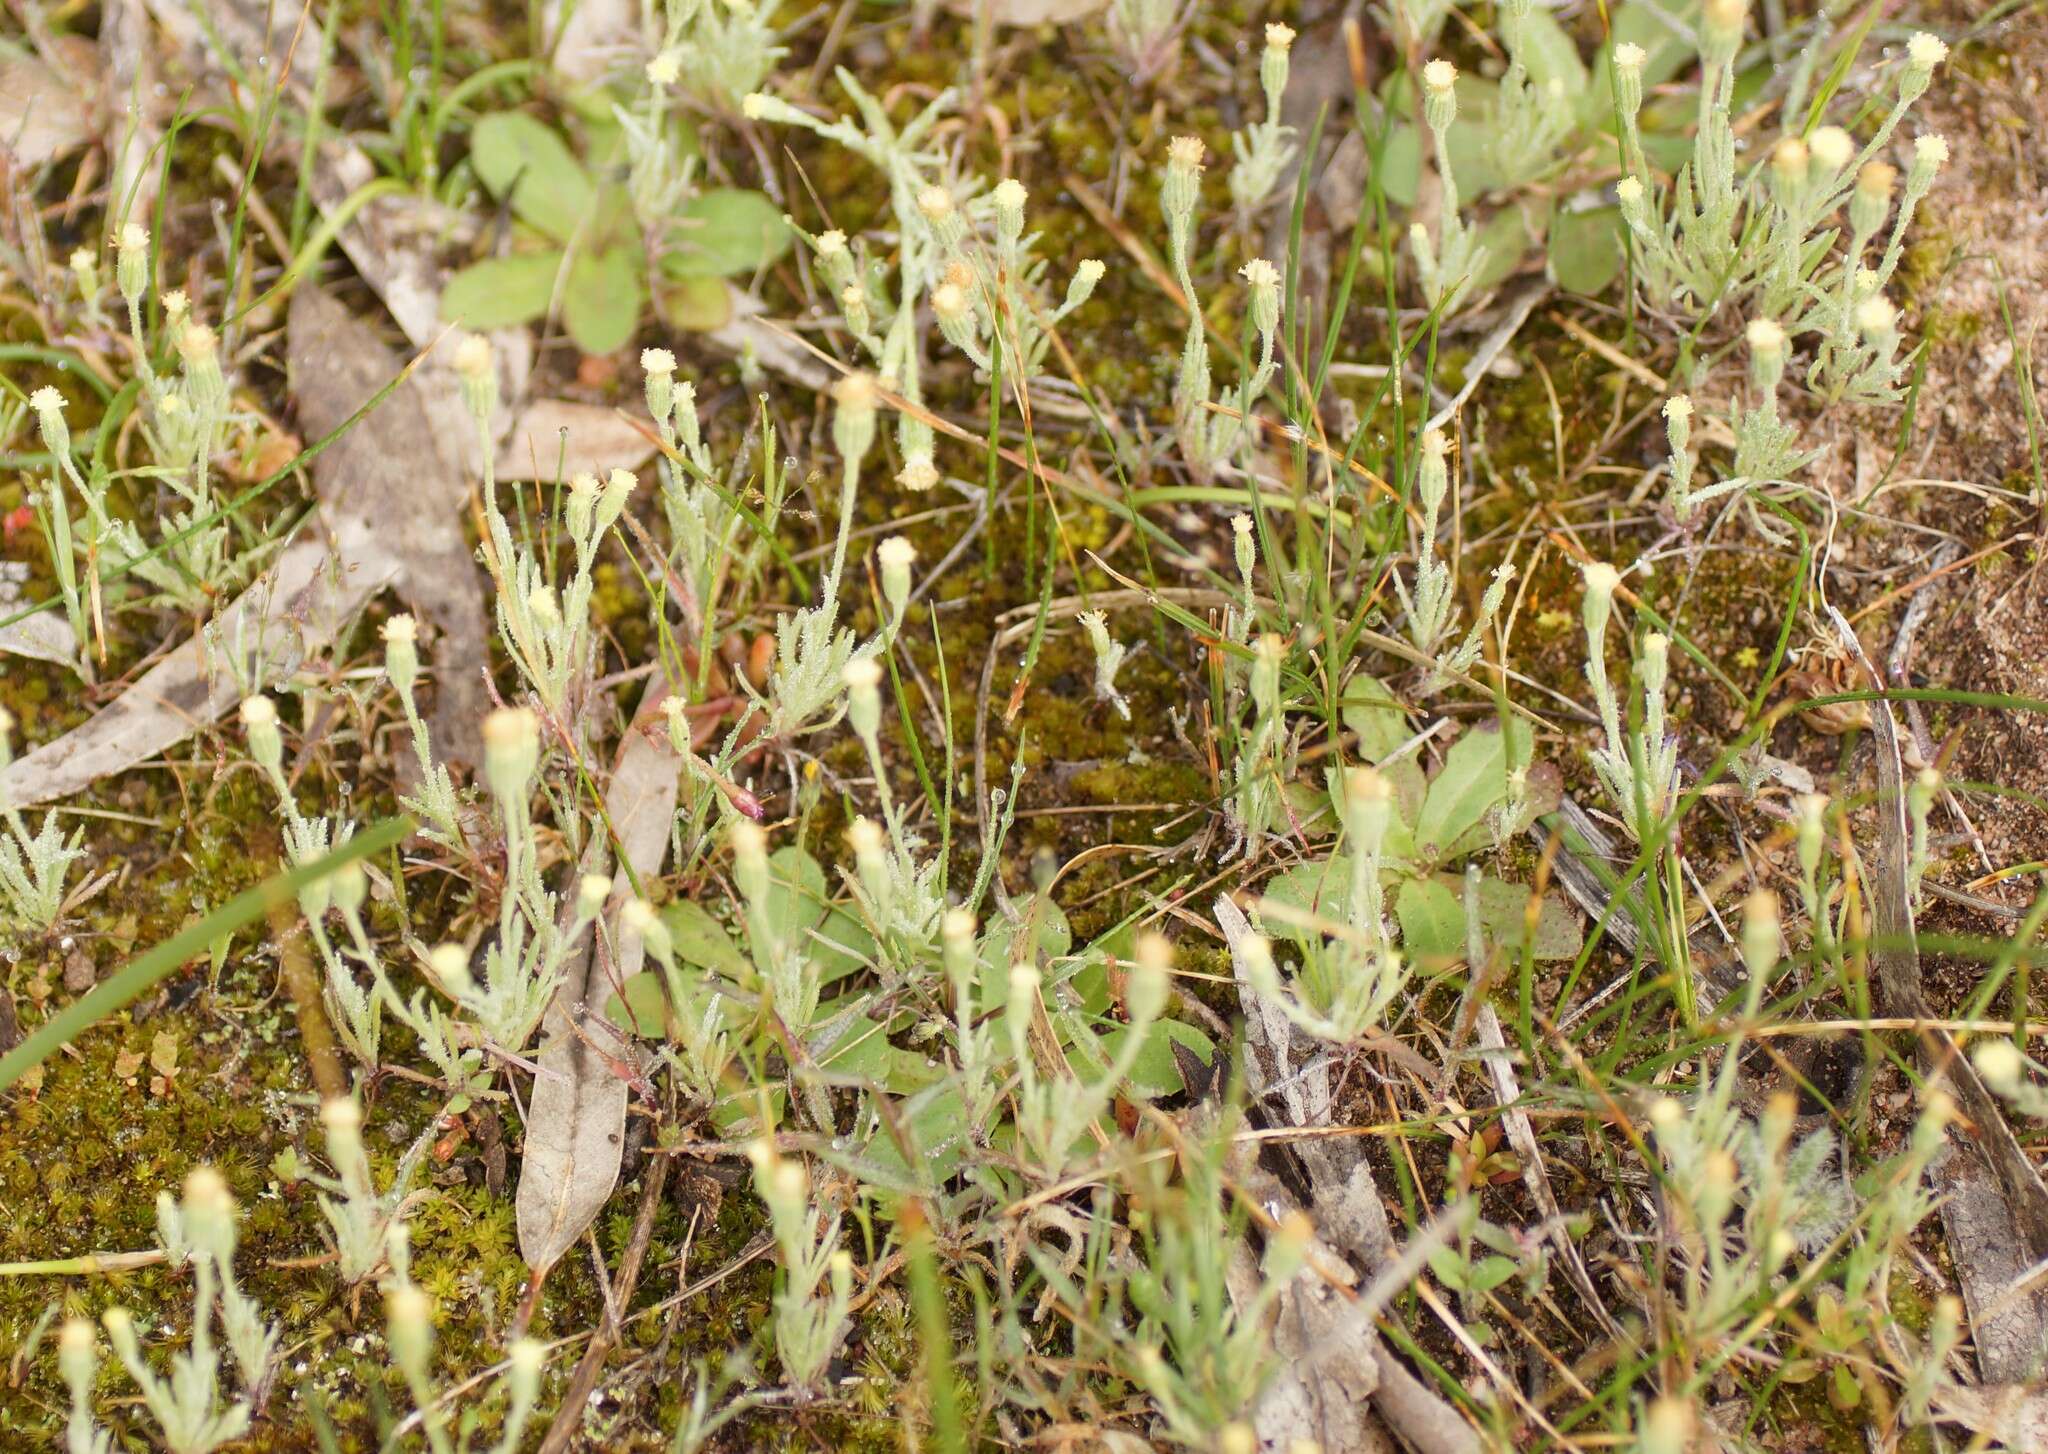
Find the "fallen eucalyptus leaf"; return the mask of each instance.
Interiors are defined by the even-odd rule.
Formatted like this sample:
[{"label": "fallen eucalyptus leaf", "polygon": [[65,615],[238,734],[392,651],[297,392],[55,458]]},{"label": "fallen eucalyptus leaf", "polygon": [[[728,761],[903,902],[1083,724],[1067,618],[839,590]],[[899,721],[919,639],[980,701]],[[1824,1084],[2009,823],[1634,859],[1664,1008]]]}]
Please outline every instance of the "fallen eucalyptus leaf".
[{"label": "fallen eucalyptus leaf", "polygon": [[636,470],[655,451],[652,440],[612,408],[554,399],[533,400],[522,411],[500,447],[495,472],[499,481],[553,481],[587,473],[603,478],[611,469]]},{"label": "fallen eucalyptus leaf", "polygon": [[98,59],[90,42],[64,47],[64,70],[32,55],[15,55],[0,62],[0,148],[18,169],[34,170],[85,145],[93,136],[91,101],[98,78]]},{"label": "fallen eucalyptus leaf", "polygon": [[633,874],[644,880],[658,874],[668,847],[682,764],[665,739],[641,730],[643,723],[659,720],[659,704],[672,690],[664,676],[654,679],[620,749],[605,794],[605,810],[627,865],[617,870],[605,913],[618,959],[592,952],[589,935],[572,957],[543,1023],[544,1044],[527,1110],[525,1151],[514,1206],[521,1255],[537,1274],[552,1266],[598,1214],[616,1186],[622,1157],[628,1088],[625,1072],[633,1063],[629,1032],[605,1019],[603,1009],[611,994],[634,980],[644,957],[644,945],[620,921],[619,910],[633,894]]},{"label": "fallen eucalyptus leaf", "polygon": [[[0,652],[67,666],[79,661],[78,642],[69,621],[55,610],[42,610],[5,625],[0,625]],[[0,617],[12,615],[19,607],[19,601],[0,599]]]}]

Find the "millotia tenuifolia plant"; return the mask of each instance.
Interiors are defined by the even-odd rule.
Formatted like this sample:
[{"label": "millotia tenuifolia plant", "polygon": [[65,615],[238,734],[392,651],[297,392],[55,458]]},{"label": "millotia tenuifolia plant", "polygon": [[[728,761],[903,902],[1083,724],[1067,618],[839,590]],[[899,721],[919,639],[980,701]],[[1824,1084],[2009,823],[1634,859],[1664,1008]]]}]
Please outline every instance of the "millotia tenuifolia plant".
[{"label": "millotia tenuifolia plant", "polygon": [[[162,1446],[174,1454],[209,1454],[240,1439],[249,1429],[256,1399],[267,1385],[279,1335],[234,1277],[237,1207],[219,1172],[201,1165],[188,1176],[179,1200],[164,1191],[156,1203],[160,1243],[171,1262],[191,1267],[193,1284],[192,1330],[187,1350],[170,1356],[168,1374],[159,1374],[146,1359],[133,1315],[120,1305],[107,1308],[101,1323],[140,1395],[139,1406],[154,1424]],[[90,1405],[98,1352],[89,1322],[74,1318],[60,1334],[59,1362],[72,1401],[67,1433],[68,1454],[106,1454],[113,1446],[115,1433],[97,1428]],[[241,1393],[234,1397],[221,1390],[222,1351],[215,1341],[217,1328],[236,1367]]]},{"label": "millotia tenuifolia plant", "polygon": [[[81,831],[66,837],[57,823],[55,810],[46,811],[38,831],[30,833],[23,815],[0,788],[0,940],[23,938],[48,932],[58,923],[67,902],[66,883],[73,864],[85,858]],[[12,715],[0,707],[0,777],[13,759],[11,737],[15,724]]]}]

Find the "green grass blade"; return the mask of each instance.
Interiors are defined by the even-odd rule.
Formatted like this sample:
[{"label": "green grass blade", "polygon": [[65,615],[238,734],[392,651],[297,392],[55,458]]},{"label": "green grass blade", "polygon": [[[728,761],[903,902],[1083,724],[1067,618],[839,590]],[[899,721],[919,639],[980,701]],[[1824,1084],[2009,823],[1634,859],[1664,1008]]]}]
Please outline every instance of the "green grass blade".
[{"label": "green grass blade", "polygon": [[0,1060],[0,1093],[93,1023],[131,1003],[153,985],[221,938],[264,915],[274,904],[293,901],[300,890],[352,862],[372,856],[408,836],[415,828],[412,818],[401,816],[383,819],[316,862],[274,876],[240,894],[199,921],[149,949],[79,999],[58,1011]]}]

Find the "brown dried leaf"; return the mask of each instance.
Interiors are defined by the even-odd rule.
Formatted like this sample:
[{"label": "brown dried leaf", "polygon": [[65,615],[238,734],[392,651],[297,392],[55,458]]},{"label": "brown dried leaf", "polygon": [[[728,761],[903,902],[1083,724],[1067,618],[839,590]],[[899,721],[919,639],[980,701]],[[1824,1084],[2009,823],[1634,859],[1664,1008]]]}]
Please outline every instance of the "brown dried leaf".
[{"label": "brown dried leaf", "polygon": [[91,45],[64,48],[62,67],[26,54],[0,60],[0,152],[5,152],[17,169],[32,170],[84,146],[93,136],[91,100],[97,88],[98,62]]},{"label": "brown dried leaf", "polygon": [[[433,627],[437,638],[429,656],[436,684],[433,724],[436,751],[461,762],[476,762],[479,725],[489,706],[482,678],[490,655],[483,586],[461,521],[470,490],[465,445],[476,437],[451,373],[424,366],[389,396],[374,417],[344,436],[314,463],[315,490],[333,517],[361,521],[398,566],[394,585],[408,607]],[[368,323],[323,290],[303,285],[294,295],[289,313],[288,358],[302,432],[317,439],[339,425],[403,365]]]},{"label": "brown dried leaf", "polygon": [[551,481],[588,473],[602,478],[612,469],[635,470],[655,452],[651,438],[613,408],[545,398],[526,404],[500,447],[495,472],[500,481]]},{"label": "brown dried leaf", "polygon": [[1103,9],[1108,0],[990,0],[984,5],[972,0],[948,0],[947,7],[954,14],[977,19],[984,14],[995,24],[1025,28],[1072,23]]},{"label": "brown dried leaf", "polygon": [[[571,1247],[609,1199],[619,1177],[633,1049],[627,1036],[605,1019],[602,1008],[610,992],[640,968],[644,946],[619,922],[618,911],[632,894],[631,878],[622,870],[615,875],[606,914],[617,951],[617,965],[591,951],[588,937],[573,956],[542,1027],[546,1039],[527,1112],[525,1149],[514,1209],[522,1256],[537,1273],[546,1271]],[[666,741],[641,730],[671,690],[659,677],[649,686],[639,715],[621,747],[605,797],[605,808],[627,861],[643,880],[659,873],[669,842],[681,763]]]}]

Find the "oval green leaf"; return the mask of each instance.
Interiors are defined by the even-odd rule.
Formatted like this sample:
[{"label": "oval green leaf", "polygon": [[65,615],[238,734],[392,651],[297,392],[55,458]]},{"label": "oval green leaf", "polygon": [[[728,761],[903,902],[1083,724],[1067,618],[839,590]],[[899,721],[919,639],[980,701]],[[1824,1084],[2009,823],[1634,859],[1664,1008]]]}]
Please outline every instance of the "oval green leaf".
[{"label": "oval green leaf", "polygon": [[634,248],[622,246],[597,255],[579,254],[572,259],[563,298],[563,322],[569,336],[584,353],[598,357],[617,351],[632,338],[638,323],[643,299],[638,261]]},{"label": "oval green leaf", "polygon": [[673,277],[723,277],[750,274],[780,258],[790,247],[791,233],[780,209],[759,191],[726,188],[707,191],[689,200],[680,211],[677,247],[663,261],[664,272]]},{"label": "oval green leaf", "polygon": [[499,199],[509,198],[516,215],[556,240],[566,242],[587,219],[594,196],[593,185],[558,132],[520,112],[500,112],[481,118],[472,131],[470,158],[480,180]]},{"label": "oval green leaf", "polygon": [[458,271],[447,282],[440,297],[442,318],[473,331],[485,331],[527,323],[546,314],[562,262],[561,252],[553,251],[486,259]]}]

